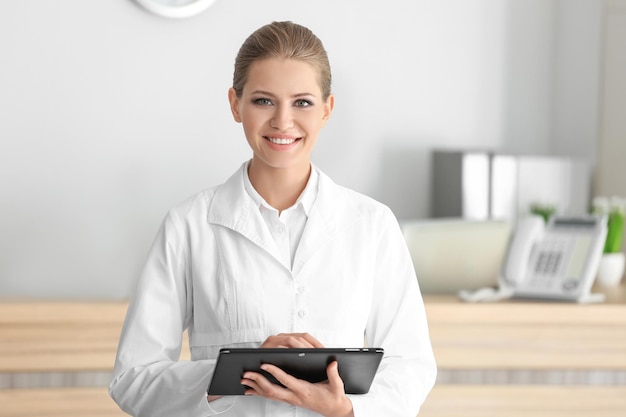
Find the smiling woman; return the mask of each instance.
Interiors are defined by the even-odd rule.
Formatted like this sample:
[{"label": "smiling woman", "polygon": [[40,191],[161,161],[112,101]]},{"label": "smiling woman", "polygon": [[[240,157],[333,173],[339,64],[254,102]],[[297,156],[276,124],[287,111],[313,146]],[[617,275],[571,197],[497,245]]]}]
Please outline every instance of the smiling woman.
[{"label": "smiling woman", "polygon": [[[131,300],[119,345],[110,393],[124,411],[137,416],[205,415],[282,417],[297,414],[304,417],[403,416],[415,415],[435,382],[436,366],[430,343],[425,313],[414,269],[399,224],[388,207],[368,197],[338,185],[311,162],[311,152],[334,107],[334,97],[330,92],[330,70],[323,44],[308,28],[289,22],[274,22],[255,31],[244,43],[237,55],[232,87],[227,91],[233,119],[241,124],[253,155],[225,183],[202,191],[171,210],[163,222]],[[206,391],[216,366],[216,358],[221,348],[360,348],[366,346],[383,348],[385,353],[368,394],[346,394],[338,360],[327,363],[325,382],[309,382],[274,366],[266,370],[272,377],[254,371],[234,376],[244,387],[245,396],[207,396]],[[178,361],[184,329],[190,334],[191,361]]]}]

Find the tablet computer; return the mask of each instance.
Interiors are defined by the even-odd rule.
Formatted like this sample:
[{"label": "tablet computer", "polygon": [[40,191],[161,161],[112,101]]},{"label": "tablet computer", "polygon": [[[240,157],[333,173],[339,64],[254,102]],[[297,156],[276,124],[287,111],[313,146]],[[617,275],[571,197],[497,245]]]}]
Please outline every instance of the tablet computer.
[{"label": "tablet computer", "polygon": [[211,395],[244,395],[246,387],[240,383],[244,372],[251,371],[261,373],[274,383],[280,384],[272,375],[260,369],[260,365],[267,363],[275,365],[294,377],[314,383],[327,380],[326,368],[330,362],[337,361],[339,373],[344,383],[346,394],[363,394],[368,392],[381,360],[384,352],[382,348],[308,348],[304,349],[288,348],[225,348],[220,350],[214,373],[207,392]]}]

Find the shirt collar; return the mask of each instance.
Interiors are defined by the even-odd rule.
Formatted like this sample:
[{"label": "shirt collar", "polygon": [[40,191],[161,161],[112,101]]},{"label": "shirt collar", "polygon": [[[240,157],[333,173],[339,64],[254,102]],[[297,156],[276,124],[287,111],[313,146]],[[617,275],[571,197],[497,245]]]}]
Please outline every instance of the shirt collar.
[{"label": "shirt collar", "polygon": [[[287,209],[288,210],[295,207],[301,206],[308,217],[318,194],[319,174],[316,167],[311,164],[311,173],[305,188],[296,201],[293,206]],[[249,160],[244,169],[244,186],[247,193],[253,200],[256,206],[260,208],[264,207],[271,210],[277,210],[269,205],[257,191],[253,187],[249,178],[248,172]]]}]

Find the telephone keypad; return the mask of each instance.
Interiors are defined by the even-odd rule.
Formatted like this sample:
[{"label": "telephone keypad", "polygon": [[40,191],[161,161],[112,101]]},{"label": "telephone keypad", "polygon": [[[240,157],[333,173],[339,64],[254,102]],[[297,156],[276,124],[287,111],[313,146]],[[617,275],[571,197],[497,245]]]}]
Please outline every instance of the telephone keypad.
[{"label": "telephone keypad", "polygon": [[553,277],[563,275],[564,262],[570,249],[570,245],[566,240],[545,240],[536,244],[531,255],[532,272],[529,284],[536,290],[552,290],[561,286],[560,280],[553,279]]}]

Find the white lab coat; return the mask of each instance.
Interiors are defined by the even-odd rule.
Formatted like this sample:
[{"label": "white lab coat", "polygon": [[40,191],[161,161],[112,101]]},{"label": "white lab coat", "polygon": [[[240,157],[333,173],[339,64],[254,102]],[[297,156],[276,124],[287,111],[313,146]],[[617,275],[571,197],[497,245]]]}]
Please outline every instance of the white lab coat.
[{"label": "white lab coat", "polygon": [[[371,347],[384,347],[385,353],[369,394],[350,396],[356,417],[414,417],[435,382],[436,367],[430,343],[425,312],[411,260],[396,219],[387,207],[367,197],[337,185],[320,171],[318,196],[312,208],[291,269],[283,264],[260,212],[244,189],[245,164],[224,184],[200,193],[171,210],[165,218],[153,244],[129,308],[120,340],[110,394],[123,410],[134,416],[200,417],[219,414],[225,416],[318,416],[313,412],[257,397],[227,397],[208,403],[206,393],[219,349],[223,347],[257,347],[270,335],[288,332],[309,332],[327,347],[361,347],[364,342]],[[183,331],[188,328],[192,361],[178,361]]]}]

